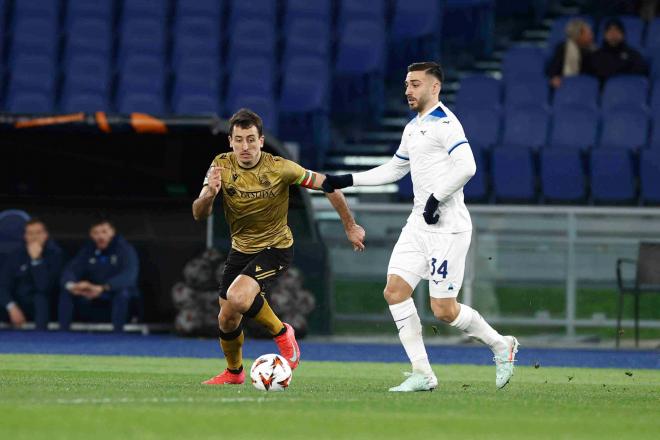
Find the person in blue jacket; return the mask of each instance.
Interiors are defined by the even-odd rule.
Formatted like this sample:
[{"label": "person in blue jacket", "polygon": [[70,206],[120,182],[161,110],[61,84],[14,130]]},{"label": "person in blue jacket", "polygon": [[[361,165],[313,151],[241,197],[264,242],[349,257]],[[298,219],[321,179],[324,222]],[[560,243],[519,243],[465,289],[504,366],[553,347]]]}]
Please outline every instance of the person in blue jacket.
[{"label": "person in blue jacket", "polygon": [[34,320],[37,330],[47,330],[50,312],[50,306],[57,291],[57,284],[61,274],[63,259],[62,249],[50,238],[45,223],[35,217],[26,222],[24,236],[25,246],[21,246],[9,254],[0,272],[0,321],[8,321],[15,327],[22,327],[27,320]]},{"label": "person in blue jacket", "polygon": [[59,322],[61,330],[68,330],[74,317],[79,320],[96,322],[111,321],[115,332],[122,332],[124,324],[128,321],[131,301],[139,296],[137,285],[139,269],[139,260],[135,249],[127,240],[117,233],[112,223],[106,219],[99,219],[90,226],[90,241],[83,245],[75,257],[66,266],[62,274],[59,307]]}]

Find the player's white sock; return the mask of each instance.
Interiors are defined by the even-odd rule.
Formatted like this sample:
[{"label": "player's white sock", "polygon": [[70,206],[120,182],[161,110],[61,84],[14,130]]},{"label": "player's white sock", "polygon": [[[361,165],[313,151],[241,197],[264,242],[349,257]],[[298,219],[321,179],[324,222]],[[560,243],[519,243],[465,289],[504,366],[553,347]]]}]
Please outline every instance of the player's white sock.
[{"label": "player's white sock", "polygon": [[501,335],[489,325],[477,311],[466,305],[460,303],[460,311],[457,317],[450,325],[463,331],[470,336],[480,340],[490,347],[494,354],[500,353],[508,348],[507,342],[502,335]]},{"label": "player's white sock", "polygon": [[401,303],[389,306],[392,315],[398,330],[400,340],[411,362],[413,372],[421,373],[427,376],[434,376],[423,341],[421,322],[416,309],[413,299],[409,299]]}]

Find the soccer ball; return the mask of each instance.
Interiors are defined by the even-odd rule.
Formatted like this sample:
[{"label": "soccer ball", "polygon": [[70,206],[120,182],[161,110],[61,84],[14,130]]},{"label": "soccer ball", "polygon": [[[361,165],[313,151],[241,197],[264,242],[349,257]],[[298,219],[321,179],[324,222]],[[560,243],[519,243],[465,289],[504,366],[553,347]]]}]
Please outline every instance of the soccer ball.
[{"label": "soccer ball", "polygon": [[283,391],[289,386],[292,379],[292,372],[287,362],[282,356],[275,354],[265,354],[256,359],[252,365],[250,372],[252,383],[255,388],[264,391]]}]

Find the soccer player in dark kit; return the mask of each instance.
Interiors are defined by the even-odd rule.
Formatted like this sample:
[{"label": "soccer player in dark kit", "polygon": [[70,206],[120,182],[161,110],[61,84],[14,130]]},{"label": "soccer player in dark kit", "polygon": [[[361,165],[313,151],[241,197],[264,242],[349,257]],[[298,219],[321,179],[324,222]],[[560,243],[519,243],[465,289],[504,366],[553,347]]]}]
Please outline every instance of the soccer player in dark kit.
[{"label": "soccer player in dark kit", "polygon": [[[245,379],[242,361],[242,347],[244,340],[242,321],[244,317],[252,318],[267,329],[292,369],[299,365],[300,353],[293,329],[289,324],[281,322],[271,309],[264,295],[270,286],[289,266],[293,258],[293,237],[287,222],[289,199],[289,186],[294,184],[319,191],[326,176],[303,168],[294,162],[262,151],[264,140],[262,119],[248,109],[240,109],[230,120],[229,141],[232,151],[220,154],[214,159],[208,172],[200,196],[192,203],[193,215],[196,220],[205,219],[211,214],[215,197],[221,196],[225,217],[229,225],[232,245],[226,263],[219,294],[220,312],[218,316],[221,347],[227,361],[227,369],[220,374],[204,382],[209,385],[242,384]],[[325,194],[340,216],[348,238],[356,251],[363,251],[365,233],[362,227],[356,224],[343,195],[339,192]]]}]

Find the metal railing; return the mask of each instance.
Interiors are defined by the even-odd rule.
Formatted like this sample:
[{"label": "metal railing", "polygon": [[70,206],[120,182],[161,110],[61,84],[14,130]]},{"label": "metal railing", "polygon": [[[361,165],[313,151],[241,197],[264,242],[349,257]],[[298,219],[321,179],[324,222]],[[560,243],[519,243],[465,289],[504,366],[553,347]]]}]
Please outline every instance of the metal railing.
[{"label": "metal railing", "polygon": [[[595,313],[590,317],[579,317],[577,311],[579,290],[596,286],[616,292],[615,262],[618,257],[636,258],[639,241],[660,241],[660,208],[614,207],[471,205],[469,209],[473,223],[473,234],[460,301],[468,304],[502,286],[521,286],[530,290],[551,286],[563,288],[565,304],[562,317],[538,309],[532,316],[519,316],[500,309],[488,314],[488,320],[494,324],[563,328],[568,337],[576,336],[576,328],[615,327],[615,320],[604,313]],[[411,208],[409,204],[351,204],[358,222],[367,230],[368,260],[353,254],[344,243],[344,235],[337,216],[324,199],[314,199],[316,216],[322,235],[330,250],[333,274],[337,279],[354,280],[382,280],[384,286],[388,258]],[[388,313],[337,312],[336,306],[334,319],[338,321],[390,322]],[[425,304],[428,284],[422,281],[415,292],[415,300],[420,305]],[[642,328],[660,328],[660,319],[648,319],[639,321]],[[427,307],[418,307],[423,321],[435,321]],[[624,326],[632,326],[632,320],[623,320]]]}]

